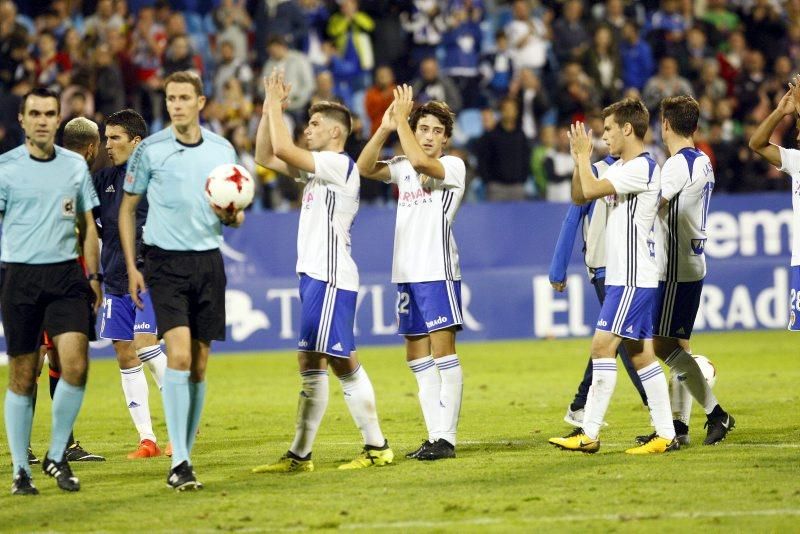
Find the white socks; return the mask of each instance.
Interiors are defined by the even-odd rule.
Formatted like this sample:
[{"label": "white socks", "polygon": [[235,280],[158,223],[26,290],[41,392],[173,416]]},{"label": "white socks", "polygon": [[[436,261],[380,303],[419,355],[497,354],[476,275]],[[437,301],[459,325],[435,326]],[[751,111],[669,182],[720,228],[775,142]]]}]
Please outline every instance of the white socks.
[{"label": "white socks", "polygon": [[317,369],[301,372],[302,384],[302,389],[299,396],[296,423],[296,433],[289,450],[298,457],[303,458],[310,454],[314,440],[327,407],[329,394],[329,383],[327,371]]},{"label": "white socks", "polygon": [[167,364],[167,358],[159,344],[136,350],[136,354],[141,362],[147,365],[156,384],[161,390],[164,379],[164,375]]},{"label": "white socks", "polygon": [[386,441],[381,431],[378,418],[374,390],[370,380],[364,368],[359,364],[357,368],[349,374],[339,377],[345,401],[354,420],[362,435],[365,445],[377,447],[383,447]]},{"label": "white socks", "polygon": [[703,407],[706,414],[710,414],[717,405],[718,402],[695,359],[680,347],[673,351],[665,361],[671,370],[673,375],[682,375],[682,383],[686,387],[697,402]]},{"label": "white socks", "polygon": [[688,426],[690,422],[692,403],[692,396],[685,384],[685,376],[680,374],[676,371],[672,371],[670,379],[670,402],[673,416],[673,420],[679,420]]},{"label": "white socks", "polygon": [[428,434],[428,440],[432,442],[438,439],[441,425],[441,407],[440,400],[442,381],[434,360],[430,355],[425,357],[407,362],[409,367],[413,372],[418,384],[418,396]]},{"label": "white socks", "polygon": [[617,381],[617,368],[616,357],[612,358],[592,358],[592,364],[593,368],[592,381],[584,410],[583,431],[590,439],[597,439]]},{"label": "white socks", "polygon": [[153,431],[149,407],[149,390],[147,381],[143,369],[143,363],[133,368],[120,370],[121,376],[122,387],[128,408],[135,426],[139,434],[140,441],[146,439],[156,442],[156,437]]},{"label": "white socks", "polygon": [[433,359],[441,377],[440,407],[440,434],[436,437],[444,439],[454,446],[456,445],[456,437],[463,391],[463,378],[462,369],[457,355],[453,354]]},{"label": "white socks", "polygon": [[669,401],[669,393],[666,379],[661,366],[658,361],[656,361],[637,371],[640,378],[646,394],[651,417],[656,432],[659,437],[669,440],[674,439],[675,434]]}]

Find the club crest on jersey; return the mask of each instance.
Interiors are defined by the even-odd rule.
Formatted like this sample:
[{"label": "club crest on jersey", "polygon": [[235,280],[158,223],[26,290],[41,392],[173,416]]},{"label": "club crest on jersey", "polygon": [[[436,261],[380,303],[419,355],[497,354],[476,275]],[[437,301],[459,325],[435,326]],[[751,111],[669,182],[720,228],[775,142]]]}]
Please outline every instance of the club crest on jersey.
[{"label": "club crest on jersey", "polygon": [[789,328],[793,328],[795,324],[796,320],[796,315],[794,310],[790,310],[789,323]]},{"label": "club crest on jersey", "polygon": [[691,239],[691,247],[693,254],[698,256],[703,254],[706,241],[705,237],[698,239]]},{"label": "club crest on jersey", "polygon": [[62,198],[61,206],[62,216],[65,217],[75,217],[75,202],[73,198],[66,197],[68,198]]},{"label": "club crest on jersey", "polygon": [[125,179],[126,182],[131,184],[134,182],[134,178],[133,174],[129,173],[127,173]]}]

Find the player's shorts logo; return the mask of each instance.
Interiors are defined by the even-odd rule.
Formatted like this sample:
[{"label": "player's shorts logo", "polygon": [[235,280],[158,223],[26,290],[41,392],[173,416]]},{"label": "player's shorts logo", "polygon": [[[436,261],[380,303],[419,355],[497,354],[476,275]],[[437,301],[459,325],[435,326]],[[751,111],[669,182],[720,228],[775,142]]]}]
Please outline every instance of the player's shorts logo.
[{"label": "player's shorts logo", "polygon": [[703,254],[706,241],[706,238],[700,239],[691,239],[691,246],[693,254],[698,256]]},{"label": "player's shorts logo", "polygon": [[443,316],[439,316],[435,319],[430,321],[426,321],[426,327],[429,328],[443,324],[448,322],[450,318]]},{"label": "player's shorts logo", "polygon": [[138,323],[134,324],[134,331],[150,329],[151,327],[150,323],[144,322],[140,322],[142,323]]},{"label": "player's shorts logo", "polygon": [[62,217],[75,217],[75,206],[74,199],[70,198],[63,198],[61,203],[62,211]]},{"label": "player's shorts logo", "polygon": [[607,327],[608,325],[607,321],[603,320],[605,319],[601,319],[597,321],[597,326],[602,327]]},{"label": "player's shorts logo", "polygon": [[306,348],[309,346],[309,342],[306,340],[301,340],[300,342],[299,340],[298,346],[301,348]]}]

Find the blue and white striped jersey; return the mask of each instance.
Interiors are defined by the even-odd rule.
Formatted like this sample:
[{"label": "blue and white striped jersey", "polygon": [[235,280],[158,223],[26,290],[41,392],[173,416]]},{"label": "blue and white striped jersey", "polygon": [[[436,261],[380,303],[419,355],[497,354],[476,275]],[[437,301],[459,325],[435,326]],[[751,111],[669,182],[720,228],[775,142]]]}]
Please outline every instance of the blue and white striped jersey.
[{"label": "blue and white striped jersey", "polygon": [[668,159],[664,164],[661,171],[661,197],[669,201],[659,212],[656,237],[657,245],[657,258],[661,280],[673,282],[690,282],[702,280],[707,272],[704,251],[707,237],[706,230],[707,213],[715,179],[713,170],[709,157],[700,150],[692,147],[683,149]]}]

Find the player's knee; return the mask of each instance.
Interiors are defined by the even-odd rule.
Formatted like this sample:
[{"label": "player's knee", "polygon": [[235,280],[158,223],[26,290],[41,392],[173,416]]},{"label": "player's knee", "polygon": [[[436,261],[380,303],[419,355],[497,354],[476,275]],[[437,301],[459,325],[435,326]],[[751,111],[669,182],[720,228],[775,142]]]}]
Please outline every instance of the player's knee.
[{"label": "player's knee", "polygon": [[18,395],[25,396],[32,396],[36,380],[33,373],[16,373],[9,376],[9,390]]},{"label": "player's knee", "polygon": [[77,358],[72,360],[68,364],[62,362],[62,366],[61,379],[73,386],[80,387],[85,386],[88,374],[88,359],[84,358]]}]

